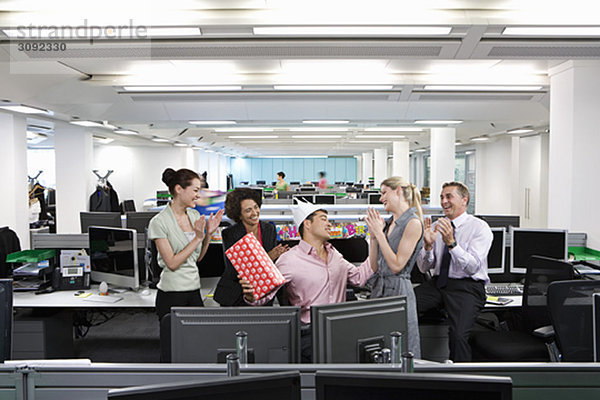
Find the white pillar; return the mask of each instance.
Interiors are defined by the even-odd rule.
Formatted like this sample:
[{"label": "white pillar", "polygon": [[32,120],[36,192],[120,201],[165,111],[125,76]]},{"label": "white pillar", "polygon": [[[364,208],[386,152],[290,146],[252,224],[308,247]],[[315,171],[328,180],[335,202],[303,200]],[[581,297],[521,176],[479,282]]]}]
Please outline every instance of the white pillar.
[{"label": "white pillar", "polygon": [[393,144],[392,172],[391,175],[404,177],[406,180],[410,180],[409,153],[409,141],[394,141]]},{"label": "white pillar", "polygon": [[27,154],[26,121],[24,117],[15,114],[0,112],[0,162],[3,170],[0,176],[0,186],[2,190],[0,197],[0,227],[7,226],[17,234],[22,249],[30,249],[29,226],[28,186],[27,173]]},{"label": "white pillar", "polygon": [[356,160],[356,177],[355,182],[362,182],[363,184],[367,183],[367,180],[363,178],[362,171],[363,173],[362,164],[362,156],[360,155],[355,155],[354,157]]},{"label": "white pillar", "polygon": [[431,145],[430,194],[430,204],[433,206],[439,206],[441,202],[439,198],[442,184],[449,181],[453,181],[455,176],[455,128],[431,128]]},{"label": "white pillar", "polygon": [[[373,177],[373,153],[371,152],[364,152],[366,153],[362,153],[362,171],[363,183],[369,183],[369,178]],[[375,186],[379,185],[375,182]]]},{"label": "white pillar", "polygon": [[92,134],[81,127],[66,123],[56,123],[54,136],[56,160],[56,203],[57,233],[80,233],[79,212],[89,210],[89,198],[94,190],[96,179],[92,171],[93,147]]},{"label": "white pillar", "polygon": [[550,70],[550,119],[548,193],[548,228],[566,228],[574,232],[587,232],[587,247],[600,250],[600,229],[597,216],[597,200],[600,193],[598,182],[598,171],[600,171],[600,158],[597,153],[600,148],[600,135],[597,130],[600,125],[600,98],[598,94],[600,90],[600,63],[596,61],[568,61]]},{"label": "white pillar", "polygon": [[387,149],[383,148],[384,149],[374,149],[374,187],[379,188],[382,181],[388,178],[387,163]]}]

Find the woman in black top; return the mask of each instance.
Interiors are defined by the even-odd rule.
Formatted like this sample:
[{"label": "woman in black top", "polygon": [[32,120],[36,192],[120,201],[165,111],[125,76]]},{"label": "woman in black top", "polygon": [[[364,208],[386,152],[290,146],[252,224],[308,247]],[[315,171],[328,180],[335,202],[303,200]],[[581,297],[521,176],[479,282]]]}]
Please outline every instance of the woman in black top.
[{"label": "woman in black top", "polygon": [[[252,233],[261,243],[271,259],[275,261],[281,254],[288,250],[288,246],[277,245],[275,227],[269,223],[259,221],[260,211],[262,200],[257,191],[247,188],[237,188],[227,194],[225,202],[225,212],[228,217],[236,222],[236,224],[223,230],[222,232],[223,250],[225,251],[248,233]],[[242,289],[239,283],[238,273],[224,253],[225,261],[225,268],[222,276],[217,285],[214,295],[214,300],[222,306],[245,306]]]}]

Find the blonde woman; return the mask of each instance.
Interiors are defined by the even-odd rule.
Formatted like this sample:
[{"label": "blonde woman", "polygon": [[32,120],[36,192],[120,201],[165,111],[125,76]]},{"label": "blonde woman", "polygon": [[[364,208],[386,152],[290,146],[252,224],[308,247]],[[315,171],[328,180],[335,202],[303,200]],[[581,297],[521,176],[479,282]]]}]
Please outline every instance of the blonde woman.
[{"label": "blonde woman", "polygon": [[375,298],[400,295],[407,295],[408,333],[408,348],[416,358],[420,358],[420,344],[417,309],[415,296],[410,279],[411,273],[423,244],[423,234],[422,211],[420,203],[420,194],[416,187],[401,177],[390,177],[381,183],[381,200],[386,211],[392,212],[392,217],[385,222],[376,210],[369,208],[366,220],[370,236],[370,246],[369,257],[371,265],[378,265],[376,275],[370,280],[372,288],[371,298]]}]

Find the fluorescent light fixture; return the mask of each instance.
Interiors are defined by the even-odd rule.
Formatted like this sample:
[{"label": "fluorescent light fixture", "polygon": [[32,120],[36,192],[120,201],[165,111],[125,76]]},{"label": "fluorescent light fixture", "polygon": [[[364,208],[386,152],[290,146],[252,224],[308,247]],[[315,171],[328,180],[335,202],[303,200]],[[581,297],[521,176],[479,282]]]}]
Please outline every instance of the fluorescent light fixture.
[{"label": "fluorescent light fixture", "polygon": [[176,36],[174,37],[185,36],[201,36],[202,32],[198,27],[147,27],[146,30],[146,35],[149,37],[169,37]]},{"label": "fluorescent light fixture", "polygon": [[460,141],[456,141],[455,144],[455,146],[459,146],[464,144]]},{"label": "fluorescent light fixture", "polygon": [[185,143],[177,142],[173,143],[173,146],[180,147],[188,147],[189,145]]},{"label": "fluorescent light fixture", "polygon": [[333,127],[318,127],[320,128],[314,127],[307,127],[303,128],[290,128],[289,131],[294,132],[345,132],[349,130],[348,128],[339,127],[341,128]]},{"label": "fluorescent light fixture", "polygon": [[438,124],[440,125],[455,124],[459,124],[463,122],[462,120],[418,120],[414,122],[416,123],[414,124],[421,124],[434,125]]},{"label": "fluorescent light fixture", "polygon": [[10,104],[8,105],[0,105],[0,108],[3,109],[10,111],[22,113],[27,114],[54,114],[48,110],[40,108],[29,106],[18,104]]},{"label": "fluorescent light fixture", "polygon": [[114,125],[110,124],[106,122],[103,122],[102,126],[105,128],[109,129],[114,131],[114,130],[118,129],[118,127]]},{"label": "fluorescent light fixture", "polygon": [[302,123],[307,124],[346,124],[350,122],[347,120],[303,120]]},{"label": "fluorescent light fixture", "polygon": [[27,26],[26,29],[6,29],[2,30],[9,38],[30,39],[42,39],[46,38],[57,39],[83,39],[87,38],[102,39],[144,39],[150,37],[176,37],[201,36],[202,33],[199,27],[173,27],[159,26],[155,27],[139,26],[132,27],[120,26],[109,26],[71,27],[67,26],[51,27],[37,27]]},{"label": "fluorescent light fixture", "polygon": [[100,127],[104,128],[105,127],[103,123],[93,121],[83,120],[73,120],[69,123],[76,125],[86,127]]},{"label": "fluorescent light fixture", "polygon": [[423,152],[425,152],[428,150],[424,148],[419,148],[421,149],[416,149],[413,151],[421,153]]},{"label": "fluorescent light fixture", "polygon": [[422,132],[424,128],[412,127],[371,127],[369,128],[365,128],[364,131],[369,132]]},{"label": "fluorescent light fixture", "polygon": [[137,135],[140,134],[136,131],[131,130],[127,129],[123,129],[119,128],[114,131],[116,133],[126,135]]},{"label": "fluorescent light fixture", "polygon": [[490,141],[490,138],[488,136],[482,135],[482,136],[471,138],[470,140],[474,142],[486,142]]},{"label": "fluorescent light fixture", "polygon": [[543,86],[539,85],[531,85],[527,86],[523,85],[425,85],[423,90],[438,91],[537,91],[542,90]]},{"label": "fluorescent light fixture", "polygon": [[470,155],[474,153],[473,151],[466,151],[465,153],[466,155]]},{"label": "fluorescent light fixture", "polygon": [[451,27],[437,26],[296,26],[273,26],[269,27],[254,27],[253,30],[254,35],[348,35],[353,36],[374,35],[447,35],[451,32]]},{"label": "fluorescent light fixture", "polygon": [[291,91],[366,91],[387,90],[391,90],[393,87],[393,85],[274,85],[274,90]]},{"label": "fluorescent light fixture", "polygon": [[169,140],[167,139],[162,138],[158,137],[153,137],[151,140],[155,142],[162,143],[169,142]]},{"label": "fluorescent light fixture", "polygon": [[237,127],[234,127],[230,128],[217,128],[213,130],[216,132],[273,132],[274,128],[254,127],[243,127],[235,128]]},{"label": "fluorescent light fixture", "polygon": [[192,120],[188,123],[195,125],[210,125],[208,126],[217,125],[232,125],[236,124],[236,121],[216,120]]},{"label": "fluorescent light fixture", "polygon": [[538,27],[507,27],[503,30],[502,35],[536,36],[600,36],[600,27],[596,26],[581,26],[575,27],[557,26],[553,27],[549,26],[540,26]]},{"label": "fluorescent light fixture", "polygon": [[127,91],[136,92],[194,92],[217,91],[239,91],[242,89],[241,85],[208,85],[184,86],[186,85],[178,86],[165,86],[159,85],[147,86],[143,86],[123,86],[123,90]]},{"label": "fluorescent light fixture", "polygon": [[521,134],[526,133],[533,132],[533,129],[525,128],[520,128],[522,129],[518,129],[508,130],[507,133],[510,134]]},{"label": "fluorescent light fixture", "polygon": [[335,139],[343,137],[340,135],[292,135],[294,136],[290,136],[294,139]]},{"label": "fluorescent light fixture", "polygon": [[391,143],[390,141],[372,140],[368,141],[362,140],[349,140],[348,143],[360,144],[379,143]]},{"label": "fluorescent light fixture", "polygon": [[296,155],[292,156],[286,155],[283,155],[279,156],[260,156],[250,157],[253,158],[328,158],[328,156],[326,155]]},{"label": "fluorescent light fixture", "polygon": [[232,139],[275,139],[280,137],[276,135],[265,135],[249,136],[243,135],[245,136],[230,136],[227,138]]},{"label": "fluorescent light fixture", "polygon": [[208,153],[214,153],[214,150],[208,149],[203,150]]},{"label": "fluorescent light fixture", "polygon": [[93,139],[97,142],[103,144],[108,144],[114,141],[114,139],[93,135]]},{"label": "fluorescent light fixture", "polygon": [[369,139],[373,138],[380,139],[404,139],[407,137],[403,135],[356,135],[355,138],[360,139]]}]

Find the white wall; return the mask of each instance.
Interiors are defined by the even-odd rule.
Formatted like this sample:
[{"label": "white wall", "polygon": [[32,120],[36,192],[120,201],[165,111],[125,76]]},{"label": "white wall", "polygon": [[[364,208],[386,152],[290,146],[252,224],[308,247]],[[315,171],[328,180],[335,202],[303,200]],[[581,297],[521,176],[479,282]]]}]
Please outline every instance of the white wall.
[{"label": "white wall", "polygon": [[492,214],[507,215],[511,214],[511,137],[506,137],[490,143],[483,143],[476,146],[476,214]]},{"label": "white wall", "polygon": [[[98,169],[100,174],[105,174],[108,169],[114,170],[109,180],[118,194],[120,202],[126,199],[134,199],[137,211],[142,211],[144,200],[156,197],[156,190],[167,190],[166,186],[161,179],[164,169],[170,167],[176,170],[180,168],[189,168],[201,174],[204,170],[208,171],[209,184],[211,189],[217,189],[221,186],[219,182],[219,157],[214,153],[205,153],[187,148],[138,146],[134,147],[100,145],[94,147],[94,159],[93,163],[94,169]],[[201,152],[197,157],[193,152]]]}]

